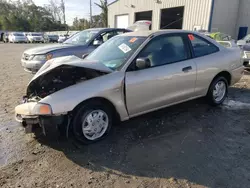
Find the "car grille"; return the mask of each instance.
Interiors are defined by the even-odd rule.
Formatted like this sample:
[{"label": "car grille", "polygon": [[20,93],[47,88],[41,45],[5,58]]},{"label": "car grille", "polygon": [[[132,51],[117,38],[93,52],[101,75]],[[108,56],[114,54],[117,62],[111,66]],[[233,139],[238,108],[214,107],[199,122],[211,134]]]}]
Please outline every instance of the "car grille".
[{"label": "car grille", "polygon": [[23,56],[24,61],[25,60],[29,60],[30,56],[30,55],[24,53]]},{"label": "car grille", "polygon": [[246,57],[249,58],[250,58],[250,52],[244,52]]}]

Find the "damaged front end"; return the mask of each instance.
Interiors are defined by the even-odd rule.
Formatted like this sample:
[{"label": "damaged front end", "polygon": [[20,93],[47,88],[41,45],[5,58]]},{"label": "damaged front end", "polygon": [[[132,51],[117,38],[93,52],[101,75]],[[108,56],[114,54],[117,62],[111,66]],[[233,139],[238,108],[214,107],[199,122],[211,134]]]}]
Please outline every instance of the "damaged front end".
[{"label": "damaged front end", "polygon": [[26,96],[23,97],[23,103],[15,108],[15,117],[17,121],[22,123],[22,125],[26,128],[26,132],[32,132],[34,127],[41,127],[45,135],[49,132],[47,131],[58,129],[63,126],[68,126],[70,122],[69,112],[65,112],[60,114],[54,114],[53,110],[49,104],[42,103],[42,99],[43,99],[54,93],[63,89],[94,78],[102,76],[111,72],[108,68],[95,62],[82,62],[83,60],[73,56],[71,57],[59,58],[53,61],[48,61],[34,77],[29,84],[27,88]]},{"label": "damaged front end", "polygon": [[15,108],[15,116],[17,121],[20,122],[25,129],[27,134],[28,133],[34,132],[35,128],[42,128],[42,131],[46,136],[48,132],[55,132],[62,124],[66,116],[62,115],[53,115],[51,107],[47,104],[39,103],[40,98],[36,97],[35,97],[28,99],[23,100],[26,101],[25,103],[20,105]]}]

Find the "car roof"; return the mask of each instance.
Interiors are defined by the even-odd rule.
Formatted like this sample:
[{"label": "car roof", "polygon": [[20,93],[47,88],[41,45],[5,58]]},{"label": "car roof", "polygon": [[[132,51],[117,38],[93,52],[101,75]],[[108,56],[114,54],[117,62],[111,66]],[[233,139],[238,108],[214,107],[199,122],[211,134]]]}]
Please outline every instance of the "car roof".
[{"label": "car roof", "polygon": [[84,30],[82,31],[106,31],[119,30],[126,29],[124,28],[93,28]]},{"label": "car roof", "polygon": [[197,32],[189,31],[185,30],[171,29],[168,29],[164,30],[153,30],[141,31],[129,32],[121,35],[126,36],[136,36],[147,37],[153,34],[156,35],[166,34],[177,33],[189,33],[200,34]]}]

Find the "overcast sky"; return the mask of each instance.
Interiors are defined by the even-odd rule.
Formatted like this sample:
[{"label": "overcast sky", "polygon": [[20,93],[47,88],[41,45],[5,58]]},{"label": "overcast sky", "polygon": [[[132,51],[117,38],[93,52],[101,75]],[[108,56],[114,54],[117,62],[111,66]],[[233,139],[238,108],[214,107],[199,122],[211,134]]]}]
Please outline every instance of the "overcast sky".
[{"label": "overcast sky", "polygon": [[[66,14],[66,18],[67,24],[72,25],[73,21],[74,18],[76,17],[83,18],[81,17],[89,18],[89,14],[90,10],[89,5],[89,0],[64,0],[65,2]],[[92,0],[93,4],[92,5],[93,11],[93,15],[96,14],[100,13],[100,9],[93,3],[95,2],[99,3],[99,0]],[[34,3],[41,6],[48,3],[49,0],[33,0]],[[113,0],[108,0],[109,3],[115,1]],[[60,2],[60,0],[56,0],[59,2]]]}]

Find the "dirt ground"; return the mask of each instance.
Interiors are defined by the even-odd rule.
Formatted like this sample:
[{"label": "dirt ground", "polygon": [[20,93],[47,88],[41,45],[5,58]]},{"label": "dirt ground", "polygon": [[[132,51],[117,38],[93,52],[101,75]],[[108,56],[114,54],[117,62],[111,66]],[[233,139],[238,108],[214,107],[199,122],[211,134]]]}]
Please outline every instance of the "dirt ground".
[{"label": "dirt ground", "polygon": [[49,139],[42,137],[35,138],[33,134],[25,134],[23,129],[14,120],[14,107],[20,102],[20,98],[24,95],[27,83],[32,76],[22,70],[20,63],[20,58],[23,51],[35,44],[0,44],[0,60],[1,64],[0,73],[1,88],[0,93],[1,98],[0,103],[0,187],[4,188],[11,187],[49,187],[54,188],[67,187],[138,188],[175,188],[179,187],[194,188],[212,187],[227,188],[245,188],[250,187],[250,75],[245,75],[240,82],[230,89],[228,98],[223,106],[214,108],[207,105],[203,99],[196,100],[168,108],[133,119],[114,127],[109,137],[101,142],[87,146],[82,146],[72,140],[67,140],[56,137]]}]

